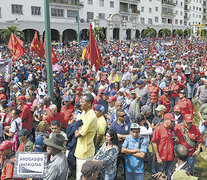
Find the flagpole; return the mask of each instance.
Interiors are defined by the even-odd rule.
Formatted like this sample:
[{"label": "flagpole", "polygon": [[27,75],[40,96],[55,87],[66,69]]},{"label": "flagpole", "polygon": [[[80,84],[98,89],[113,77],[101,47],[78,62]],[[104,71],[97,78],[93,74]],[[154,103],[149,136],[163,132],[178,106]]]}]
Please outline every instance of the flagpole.
[{"label": "flagpole", "polygon": [[78,24],[78,46],[80,46],[80,34],[79,30],[80,32],[79,21],[79,0],[77,0],[77,7],[78,9],[77,14],[78,18],[77,16]]},{"label": "flagpole", "polygon": [[48,91],[48,95],[52,97],[52,101],[54,96],[53,93],[54,95],[53,88],[53,77],[52,64],[51,41],[51,36],[50,21],[50,17],[49,4],[49,0],[44,0],[45,16],[45,29],[46,45],[46,59],[47,75],[47,79]]}]

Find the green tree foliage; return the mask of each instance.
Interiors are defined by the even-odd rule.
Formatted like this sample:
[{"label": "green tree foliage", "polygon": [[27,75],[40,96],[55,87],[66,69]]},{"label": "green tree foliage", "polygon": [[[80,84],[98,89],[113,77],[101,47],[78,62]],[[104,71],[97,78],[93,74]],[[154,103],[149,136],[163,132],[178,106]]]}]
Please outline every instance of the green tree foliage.
[{"label": "green tree foliage", "polygon": [[171,30],[167,29],[168,28],[164,28],[160,30],[159,33],[159,37],[164,37],[162,38],[169,37],[171,36]]},{"label": "green tree foliage", "polygon": [[185,38],[186,36],[190,36],[190,32],[191,32],[190,28],[188,28],[184,30],[184,34]]},{"label": "green tree foliage", "polygon": [[176,37],[181,37],[185,34],[184,33],[182,29],[176,29],[173,31],[173,35]]},{"label": "green tree foliage", "polygon": [[155,29],[148,27],[147,28],[143,30],[143,36],[146,37],[156,37],[156,35],[157,33]]},{"label": "green tree foliage", "polygon": [[10,27],[6,28],[8,29],[4,29],[0,30],[0,35],[1,41],[6,42],[10,41],[9,40],[9,38],[11,34],[12,33],[19,38],[23,40],[24,40],[24,33],[22,31],[21,32],[17,26],[12,26]]}]

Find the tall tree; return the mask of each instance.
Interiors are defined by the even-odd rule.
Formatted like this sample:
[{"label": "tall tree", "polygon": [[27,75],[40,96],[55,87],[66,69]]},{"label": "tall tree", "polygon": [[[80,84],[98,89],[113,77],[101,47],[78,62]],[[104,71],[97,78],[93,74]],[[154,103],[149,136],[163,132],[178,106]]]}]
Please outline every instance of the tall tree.
[{"label": "tall tree", "polygon": [[0,30],[0,36],[2,41],[4,42],[8,42],[11,34],[12,33],[17,37],[23,40],[24,40],[24,33],[21,31],[20,31],[18,27],[14,25],[14,26],[9,27],[6,29],[4,29]]}]

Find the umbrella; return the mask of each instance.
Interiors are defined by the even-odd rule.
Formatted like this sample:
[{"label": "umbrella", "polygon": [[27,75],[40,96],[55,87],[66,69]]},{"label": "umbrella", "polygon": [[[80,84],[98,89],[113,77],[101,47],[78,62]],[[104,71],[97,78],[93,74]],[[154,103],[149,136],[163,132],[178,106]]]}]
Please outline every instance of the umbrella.
[{"label": "umbrella", "polygon": [[53,66],[53,71],[58,71],[62,69],[63,67],[57,64],[56,64],[54,65]]}]

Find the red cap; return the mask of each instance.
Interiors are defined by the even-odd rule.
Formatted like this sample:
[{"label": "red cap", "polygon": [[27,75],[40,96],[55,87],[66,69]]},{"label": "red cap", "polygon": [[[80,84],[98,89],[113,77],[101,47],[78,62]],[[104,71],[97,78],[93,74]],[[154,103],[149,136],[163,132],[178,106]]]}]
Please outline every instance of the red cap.
[{"label": "red cap", "polygon": [[175,111],[180,112],[180,106],[176,105],[174,107],[174,112],[177,112]]},{"label": "red cap", "polygon": [[193,120],[193,116],[190,114],[185,114],[183,118],[184,121],[189,122],[195,122]]},{"label": "red cap", "polygon": [[167,120],[176,121],[176,120],[173,115],[174,114],[168,113],[164,115],[164,120]]},{"label": "red cap", "polygon": [[104,89],[100,89],[99,92],[101,94],[106,90]]},{"label": "red cap", "polygon": [[80,86],[79,86],[75,89],[78,90],[83,91],[83,88]]},{"label": "red cap", "polygon": [[7,149],[12,149],[12,147],[13,143],[9,140],[7,140],[3,141],[0,145],[0,151]]},{"label": "red cap", "polygon": [[169,77],[173,76],[170,74],[165,75],[168,77]]},{"label": "red cap", "polygon": [[19,100],[21,100],[26,102],[26,97],[22,95],[21,95],[16,98]]},{"label": "red cap", "polygon": [[108,100],[106,101],[111,102],[117,101],[115,100],[118,99],[114,96],[110,96]]},{"label": "red cap", "polygon": [[90,77],[89,80],[93,81],[93,77]]}]

